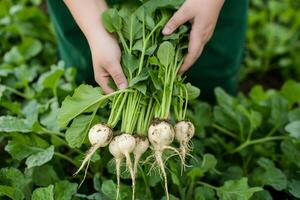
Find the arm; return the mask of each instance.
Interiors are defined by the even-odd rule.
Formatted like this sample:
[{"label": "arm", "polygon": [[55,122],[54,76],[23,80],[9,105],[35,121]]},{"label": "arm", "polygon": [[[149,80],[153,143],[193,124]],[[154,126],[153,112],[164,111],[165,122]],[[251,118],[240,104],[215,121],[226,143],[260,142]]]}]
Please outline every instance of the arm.
[{"label": "arm", "polygon": [[215,28],[219,14],[225,0],[186,0],[180,8],[173,16],[166,25],[163,30],[163,34],[167,35],[171,34],[181,25],[189,21],[192,23],[192,29],[190,33],[189,44],[188,49],[188,53],[185,58],[183,65],[181,66],[180,73],[183,73],[191,67],[201,54],[205,45],[211,37]]},{"label": "arm", "polygon": [[114,91],[108,86],[109,78],[111,76],[119,89],[123,89],[127,87],[127,82],[126,78],[123,73],[120,63],[121,53],[118,43],[114,36],[106,31],[101,21],[101,13],[107,9],[107,6],[104,0],[90,0],[86,1],[82,0],[63,0],[69,9],[78,25],[86,37],[90,47],[92,55],[92,59],[95,79],[98,84],[102,87],[105,93],[110,93]]}]

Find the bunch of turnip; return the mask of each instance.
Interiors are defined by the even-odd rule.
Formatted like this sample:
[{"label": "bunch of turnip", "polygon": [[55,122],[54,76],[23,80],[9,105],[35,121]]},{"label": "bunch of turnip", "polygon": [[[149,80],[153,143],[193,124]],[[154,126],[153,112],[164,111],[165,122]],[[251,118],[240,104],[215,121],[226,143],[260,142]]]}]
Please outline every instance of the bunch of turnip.
[{"label": "bunch of turnip", "polygon": [[[199,94],[199,90],[189,84],[184,83],[182,77],[178,73],[184,58],[187,46],[188,36],[188,27],[184,25],[175,33],[169,36],[162,36],[161,31],[171,14],[183,2],[167,0],[163,1],[155,0],[149,0],[142,3],[137,1],[134,6],[129,6],[125,3],[109,9],[103,13],[102,18],[103,23],[108,31],[117,35],[122,49],[122,66],[129,83],[129,89],[118,91],[113,94],[101,96],[101,100],[97,101],[99,107],[93,112],[94,116],[101,105],[110,104],[110,114],[108,120],[94,125],[89,131],[88,136],[91,146],[76,174],[87,164],[87,167],[93,154],[99,149],[107,146],[114,160],[116,168],[117,190],[116,199],[119,199],[121,165],[123,161],[132,179],[132,199],[135,199],[135,179],[144,154],[150,149],[152,154],[145,160],[152,161],[150,171],[154,165],[158,167],[163,180],[167,199],[169,198],[167,175],[165,168],[167,159],[164,155],[165,151],[169,151],[178,156],[183,168],[190,151],[190,140],[194,135],[195,129],[193,125],[186,117],[187,104],[190,99],[196,98]],[[95,101],[90,107],[82,111],[83,113],[90,109],[95,107]],[[172,121],[178,121],[174,125]],[[174,142],[174,138],[178,143]]]}]

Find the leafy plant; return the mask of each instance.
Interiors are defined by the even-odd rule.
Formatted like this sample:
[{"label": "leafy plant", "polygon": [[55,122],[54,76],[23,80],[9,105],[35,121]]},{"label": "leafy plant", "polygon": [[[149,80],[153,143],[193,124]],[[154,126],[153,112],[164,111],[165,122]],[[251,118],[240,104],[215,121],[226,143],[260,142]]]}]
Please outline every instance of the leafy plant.
[{"label": "leafy plant", "polygon": [[[117,185],[114,178],[115,168],[107,149],[103,148],[92,157],[85,184],[78,188],[83,177],[80,173],[76,178],[71,175],[78,169],[85,153],[77,148],[88,149],[88,141],[86,137],[88,125],[100,121],[108,121],[110,104],[101,104],[101,110],[95,112],[97,102],[104,97],[100,89],[85,85],[75,88],[75,70],[65,68],[62,62],[55,63],[54,40],[50,30],[48,17],[34,6],[40,1],[18,1],[2,0],[0,4],[0,55],[0,158],[0,199],[7,199],[108,199],[116,198]],[[230,96],[219,87],[215,92],[217,99],[216,105],[211,105],[193,99],[185,114],[194,123],[196,132],[193,141],[193,158],[188,158],[186,172],[182,174],[178,158],[170,158],[167,163],[170,199],[195,200],[235,199],[239,200],[250,199],[300,199],[300,178],[299,174],[300,162],[300,150],[299,131],[300,111],[299,106],[300,82],[287,80],[280,90],[264,90],[261,85],[254,86],[247,95],[240,93],[237,98]],[[142,170],[138,170],[136,181],[136,199],[166,199],[165,194],[162,188],[159,174],[154,171],[147,175],[151,166],[146,164]],[[131,199],[129,173],[125,172],[121,174],[120,199]],[[71,95],[63,102],[71,106],[62,111],[65,120],[57,120],[58,110],[67,95]],[[162,90],[159,86],[156,72],[148,74],[156,90]],[[140,43],[132,42],[132,52],[142,53]],[[189,100],[198,95],[191,87],[187,85]],[[127,76],[131,75],[133,81],[138,68],[128,68]],[[182,30],[163,40],[177,40]],[[159,46],[145,51],[145,57],[155,53]],[[66,134],[57,127],[72,124]],[[140,63],[130,58],[122,58],[129,63],[139,63],[130,66],[136,66]],[[180,99],[175,99],[172,104],[180,106]],[[125,30],[124,37],[127,42],[130,37]],[[149,62],[157,63],[157,59],[151,57]],[[140,82],[132,81],[133,85],[145,82],[142,78]],[[141,34],[140,28],[136,28],[135,35]],[[180,87],[181,81],[175,82],[175,88]],[[143,87],[136,87],[140,92],[144,91]],[[171,156],[171,152],[166,152],[166,157]],[[165,1],[159,1],[161,6]],[[38,30],[48,30],[43,33]],[[172,107],[172,113],[177,108]],[[24,39],[29,35],[31,39]],[[128,24],[131,20],[125,20]]]},{"label": "leafy plant", "polygon": [[277,1],[275,0],[268,1],[260,0],[249,1],[250,3],[248,22],[247,41],[246,45],[247,51],[244,66],[242,70],[242,76],[246,77],[247,74],[255,72],[261,74],[276,70],[284,77],[291,77],[298,79],[300,71],[299,70],[300,61],[298,56],[297,56],[300,50],[300,40],[298,32],[300,25],[300,16],[298,11],[300,6],[299,2],[290,0]]}]

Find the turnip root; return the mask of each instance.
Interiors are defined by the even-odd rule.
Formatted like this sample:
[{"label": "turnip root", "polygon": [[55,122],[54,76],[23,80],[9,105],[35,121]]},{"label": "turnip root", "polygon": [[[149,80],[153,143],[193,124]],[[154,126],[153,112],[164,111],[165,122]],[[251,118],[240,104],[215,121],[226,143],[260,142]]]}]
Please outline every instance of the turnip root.
[{"label": "turnip root", "polygon": [[137,167],[139,163],[141,156],[146,152],[149,147],[149,142],[147,138],[148,137],[140,136],[136,136],[136,138],[135,136],[136,144],[135,148],[133,152],[135,161],[134,162],[134,174],[138,173],[137,172]]},{"label": "turnip root", "polygon": [[177,122],[174,127],[175,133],[175,139],[179,142],[180,146],[180,152],[183,160],[185,161],[186,155],[189,154],[190,148],[190,144],[189,144],[192,137],[194,136],[195,130],[193,123],[190,123],[192,122],[186,120],[182,120],[182,121]]},{"label": "turnip root", "polygon": [[82,163],[78,170],[73,174],[76,175],[82,170],[86,163],[90,164],[89,163],[91,158],[98,148],[99,149],[100,147],[104,147],[108,145],[111,140],[113,136],[112,130],[111,129],[108,125],[101,123],[94,125],[90,130],[88,134],[88,137],[91,144],[92,145],[90,149],[88,150]]},{"label": "turnip root", "polygon": [[135,147],[136,143],[135,139],[132,135],[124,133],[118,136],[114,137],[109,146],[109,150],[112,155],[114,156],[116,164],[117,187],[117,195],[116,199],[120,198],[119,197],[120,179],[120,166],[122,161],[125,156],[126,159],[126,166],[130,173],[132,181],[132,186],[133,190],[132,199],[134,199],[135,183],[135,177],[130,157],[130,153],[132,153]]},{"label": "turnip root", "polygon": [[164,150],[168,149],[173,151],[181,157],[180,154],[174,147],[170,146],[174,139],[175,135],[175,134],[174,130],[172,126],[168,121],[164,120],[155,119],[150,126],[148,132],[148,138],[152,146],[154,151],[155,161],[158,165],[161,171],[165,184],[166,197],[169,199],[167,177],[164,164],[162,157],[162,154]]},{"label": "turnip root", "polygon": [[120,149],[118,145],[118,137],[120,136],[115,136],[117,137],[114,137],[109,145],[109,149],[110,153],[114,156],[116,168],[117,186],[117,191],[116,198],[117,200],[119,199],[120,183],[120,168],[122,160],[124,157],[124,155]]}]

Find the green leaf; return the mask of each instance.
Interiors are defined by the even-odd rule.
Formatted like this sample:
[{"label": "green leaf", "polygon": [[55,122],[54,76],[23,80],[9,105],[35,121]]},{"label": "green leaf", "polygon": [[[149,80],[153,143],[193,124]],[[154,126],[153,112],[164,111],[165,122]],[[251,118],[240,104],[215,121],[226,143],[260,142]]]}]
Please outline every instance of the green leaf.
[{"label": "green leaf", "polygon": [[145,55],[146,55],[150,56],[154,54],[154,53],[157,48],[157,44],[155,44],[150,47],[146,49]]},{"label": "green leaf", "polygon": [[299,103],[300,101],[300,83],[292,80],[289,80],[285,82],[281,89],[281,94],[288,100],[290,105],[293,105],[295,103]]},{"label": "green leaf", "polygon": [[285,175],[280,169],[275,167],[274,163],[270,160],[266,158],[261,158],[257,160],[258,165],[262,168],[256,168],[253,172],[252,177],[255,183],[256,183],[263,186],[266,185],[268,185],[272,187],[276,190],[280,191],[286,189],[287,185],[287,179]]},{"label": "green leaf", "polygon": [[294,121],[290,123],[285,126],[285,129],[290,135],[291,136],[298,139],[299,137],[300,139],[300,120],[296,120],[298,121]]},{"label": "green leaf", "polygon": [[122,26],[122,20],[118,13],[118,12],[115,8],[111,8],[102,13],[102,21],[107,31],[112,32],[117,32],[121,30]]},{"label": "green leaf", "polygon": [[106,196],[111,198],[114,199],[116,198],[116,187],[115,183],[111,180],[107,180],[105,181],[104,181],[102,185],[101,190]]},{"label": "green leaf", "polygon": [[50,147],[37,153],[33,154],[27,158],[25,164],[26,162],[27,167],[29,168],[37,166],[40,166],[51,160],[54,154],[54,146],[50,146]]},{"label": "green leaf", "polygon": [[32,196],[32,200],[54,200],[54,195],[53,191],[54,187],[53,185],[49,185],[51,186],[40,188],[38,188],[34,190]]},{"label": "green leaf", "polygon": [[[142,37],[142,26],[141,22],[137,19],[136,15],[134,14],[127,13],[126,16],[121,16],[124,18],[123,22],[124,22],[122,30],[123,30],[125,38],[129,41],[133,41],[138,39]],[[128,12],[130,12],[129,10]]]},{"label": "green leaf", "polygon": [[288,118],[290,122],[300,120],[300,108],[298,108],[291,110],[288,114]]},{"label": "green leaf", "polygon": [[194,86],[189,83],[188,84],[187,82],[186,87],[188,93],[188,97],[190,101],[191,100],[198,98],[200,94],[200,89]]},{"label": "green leaf", "polygon": [[195,190],[195,200],[215,200],[215,191],[213,189],[206,187],[197,187]]},{"label": "green leaf", "polygon": [[59,181],[59,178],[57,174],[52,165],[46,164],[44,165],[31,168],[26,168],[25,173],[27,177],[31,177],[33,183],[38,186],[45,187],[49,185],[53,184],[58,181]]},{"label": "green leaf", "polygon": [[[170,194],[169,198],[170,196],[169,200],[180,200],[180,199],[171,194]],[[162,199],[161,197],[161,200],[168,200],[165,195]]]},{"label": "green leaf", "polygon": [[93,115],[92,114],[90,115],[81,115],[75,118],[72,123],[70,127],[67,129],[66,134],[65,136],[69,146],[72,148],[78,147],[79,148],[83,143],[86,137],[90,127],[91,123],[93,119]]},{"label": "green leaf", "polygon": [[172,172],[171,175],[172,183],[178,186],[180,186],[180,181],[178,177],[175,173]]},{"label": "green leaf", "polygon": [[158,76],[158,73],[160,73],[156,70],[149,70],[149,74],[153,83],[154,86],[156,90],[160,90],[158,91],[162,90],[162,85],[160,80]]},{"label": "green leaf", "polygon": [[[45,126],[50,130],[59,131],[59,129],[57,119],[59,108],[59,104],[56,98],[52,99],[50,99],[49,102],[48,110],[44,110],[46,111],[40,116],[40,120],[41,124]],[[33,126],[32,128],[34,128]]]},{"label": "green leaf", "polygon": [[24,199],[24,195],[18,188],[4,185],[0,185],[0,197],[2,196],[6,196],[12,199],[13,200],[22,200]]},{"label": "green leaf", "polygon": [[216,158],[211,154],[204,154],[201,165],[199,167],[195,167],[190,170],[187,175],[193,179],[198,178],[196,177],[201,177],[207,172],[211,170],[215,169],[217,162]]},{"label": "green leaf", "polygon": [[235,99],[226,93],[222,88],[218,87],[217,87],[214,92],[215,92],[216,97],[218,104],[222,106],[222,107],[229,106],[231,107],[237,103]]},{"label": "green leaf", "polygon": [[26,120],[19,118],[11,116],[0,116],[0,133],[3,132],[21,132],[25,133],[27,132],[31,132],[31,129],[29,125],[28,125]]},{"label": "green leaf", "polygon": [[254,193],[262,190],[262,188],[258,187],[249,187],[248,184],[248,179],[246,178],[239,179],[241,180],[226,181],[223,186],[218,188],[217,190],[217,194],[220,199],[221,200],[248,200]]},{"label": "green leaf", "polygon": [[40,91],[47,88],[52,90],[54,95],[57,96],[56,92],[56,88],[58,84],[59,79],[63,76],[64,72],[64,70],[63,66],[59,65],[57,66],[53,65],[51,68],[51,70],[45,73],[40,76],[38,81],[37,84],[39,88]]},{"label": "green leaf", "polygon": [[122,59],[123,67],[125,67],[125,72],[127,72],[126,76],[131,78],[136,70],[138,69],[139,65],[139,60],[134,56],[130,54],[125,53],[124,55],[123,53]]},{"label": "green leaf", "polygon": [[134,45],[133,44],[132,50],[137,51],[142,51],[143,49],[143,40],[141,39],[139,40],[137,40]]},{"label": "green leaf", "polygon": [[261,85],[256,85],[252,87],[250,92],[249,93],[250,98],[255,102],[259,104],[260,102],[265,101],[268,97],[266,93]]},{"label": "green leaf", "polygon": [[175,54],[175,49],[171,42],[166,41],[162,43],[161,43],[157,52],[157,56],[161,64],[165,66],[166,67],[170,65],[173,61]]},{"label": "green leaf", "polygon": [[55,190],[54,188],[55,194],[55,199],[58,200],[71,200],[73,195],[76,194],[77,190],[78,183],[71,183],[65,180],[64,181],[60,181],[56,183],[55,184]]},{"label": "green leaf", "polygon": [[241,167],[239,166],[230,166],[230,167],[225,170],[227,171],[224,171],[223,175],[223,179],[224,181],[231,180],[237,180],[242,178],[243,176],[243,171]]},{"label": "green leaf", "polygon": [[32,65],[34,66],[29,66],[25,64],[24,64],[16,68],[15,67],[14,73],[17,78],[23,86],[26,86],[36,78],[37,74],[38,67],[40,67],[41,66]]},{"label": "green leaf", "polygon": [[42,43],[38,40],[33,38],[27,37],[25,38],[23,38],[23,40],[21,44],[18,47],[19,52],[21,53],[25,60],[27,60],[35,56],[41,52],[42,50]]},{"label": "green leaf", "polygon": [[270,193],[268,192],[270,191],[264,190],[257,192],[252,196],[251,200],[273,200],[273,199]]},{"label": "green leaf", "polygon": [[178,9],[181,4],[185,1],[181,0],[162,0],[164,1],[158,0],[150,0],[152,1],[148,1],[141,6],[137,11],[138,11],[145,8],[145,11],[151,15],[154,11],[159,10],[163,8],[176,9]]},{"label": "green leaf", "polygon": [[27,198],[31,193],[31,189],[29,186],[30,180],[25,178],[21,171],[18,170],[18,169],[11,167],[7,168],[4,168],[0,169],[0,179],[1,184],[3,184],[11,186],[21,191],[16,191],[16,193],[20,192],[24,194]]},{"label": "green leaf", "polygon": [[289,181],[288,185],[288,189],[289,193],[293,195],[294,197],[299,198],[300,198],[300,180],[293,180]]},{"label": "green leaf", "polygon": [[269,121],[271,123],[275,126],[279,127],[286,123],[288,119],[288,115],[287,117],[288,111],[288,101],[283,98],[279,96],[274,96],[270,99],[271,109],[271,115]]},{"label": "green leaf", "polygon": [[131,80],[130,80],[128,85],[130,86],[128,87],[131,87],[135,85],[140,82],[144,81],[145,80],[149,77],[149,74],[147,70],[145,68],[140,74],[136,76]]},{"label": "green leaf", "polygon": [[81,84],[77,89],[76,88],[72,97],[68,96],[63,102],[61,108],[59,112],[58,118],[59,126],[62,127],[66,127],[70,121],[82,113],[87,109],[95,104],[100,101],[103,96],[101,91],[100,88],[94,88],[88,85]]},{"label": "green leaf", "polygon": [[297,145],[291,141],[287,140],[281,142],[281,149],[283,153],[285,162],[289,162],[288,161],[295,164],[300,168],[300,150],[299,146],[295,146]]},{"label": "green leaf", "polygon": [[9,141],[8,143],[5,147],[5,149],[14,159],[21,160],[25,158],[34,153],[39,152],[39,150],[34,147],[30,146],[30,144],[25,144],[20,141],[16,140],[11,140],[13,141]]},{"label": "green leaf", "polygon": [[3,58],[4,61],[8,63],[15,64],[21,64],[23,62],[24,58],[20,52],[19,51],[17,47],[12,47],[10,51],[6,52]]}]

